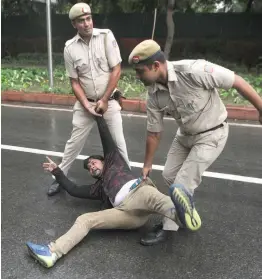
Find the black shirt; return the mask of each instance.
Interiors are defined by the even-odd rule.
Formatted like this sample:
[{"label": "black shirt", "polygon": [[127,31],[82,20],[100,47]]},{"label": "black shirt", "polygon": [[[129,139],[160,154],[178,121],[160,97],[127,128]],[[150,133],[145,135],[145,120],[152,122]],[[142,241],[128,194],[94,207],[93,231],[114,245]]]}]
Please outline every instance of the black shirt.
[{"label": "black shirt", "polygon": [[118,192],[128,181],[138,178],[132,172],[127,164],[125,160],[120,153],[115,143],[112,138],[111,134],[103,117],[95,117],[96,119],[102,143],[104,155],[104,167],[103,172],[101,178],[97,180],[94,184],[87,185],[77,186],[65,176],[61,169],[58,167],[51,172],[56,177],[56,181],[71,195],[75,197],[100,200],[106,201],[108,197],[113,203]]}]

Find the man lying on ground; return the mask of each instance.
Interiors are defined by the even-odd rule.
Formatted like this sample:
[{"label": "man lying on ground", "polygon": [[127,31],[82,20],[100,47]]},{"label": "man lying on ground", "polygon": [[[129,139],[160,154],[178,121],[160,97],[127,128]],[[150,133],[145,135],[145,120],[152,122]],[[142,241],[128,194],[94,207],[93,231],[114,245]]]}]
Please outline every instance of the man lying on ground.
[{"label": "man lying on ground", "polygon": [[66,177],[58,166],[52,160],[48,158],[48,162],[43,164],[43,167],[54,175],[58,183],[70,194],[75,197],[88,198],[96,196],[92,191],[96,191],[98,197],[100,197],[102,192],[108,197],[113,206],[113,208],[96,212],[87,213],[82,215],[77,218],[74,224],[68,232],[53,242],[51,242],[47,245],[40,245],[29,242],[26,243],[30,255],[45,267],[49,268],[53,266],[59,258],[65,255],[85,237],[91,229],[135,229],[144,225],[152,213],[159,214],[168,218],[179,224],[180,227],[185,227],[193,231],[198,230],[201,226],[201,220],[189,197],[186,202],[191,205],[193,218],[181,218],[181,209],[179,213],[180,219],[175,211],[177,207],[184,208],[180,206],[184,201],[178,195],[169,197],[158,191],[154,184],[149,178],[143,179],[139,178],[132,172],[116,146],[105,122],[102,117],[96,117],[104,153],[104,157],[97,155],[91,156],[84,161],[84,166],[97,181],[93,185],[85,186],[77,186]]}]

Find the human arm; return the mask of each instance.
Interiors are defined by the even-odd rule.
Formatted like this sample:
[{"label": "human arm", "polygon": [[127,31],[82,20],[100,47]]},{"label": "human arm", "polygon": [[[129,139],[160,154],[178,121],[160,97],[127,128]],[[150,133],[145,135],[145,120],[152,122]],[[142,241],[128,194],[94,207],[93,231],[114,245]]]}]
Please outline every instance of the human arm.
[{"label": "human arm", "polygon": [[108,101],[110,97],[115,89],[119,80],[121,73],[121,65],[119,64],[114,67],[113,67],[109,77],[109,79],[107,87],[103,97],[99,100],[97,102],[96,111],[101,113],[105,113],[107,111],[108,107]]},{"label": "human arm", "polygon": [[64,53],[64,58],[66,71],[68,76],[69,76],[71,85],[73,92],[76,97],[76,98],[86,110],[90,112],[92,115],[101,116],[101,114],[100,114],[95,111],[95,107],[91,105],[88,101],[84,91],[82,87],[79,82],[78,75],[76,68],[74,66],[73,60],[67,48],[65,46]]},{"label": "human arm", "polygon": [[95,106],[91,105],[88,101],[85,95],[84,91],[81,86],[78,79],[76,79],[70,78],[70,80],[71,86],[75,96],[76,96],[77,100],[81,103],[83,107],[93,115],[101,117],[101,114],[97,112],[96,113]]},{"label": "human arm", "polygon": [[94,118],[96,119],[100,136],[103,148],[104,156],[105,157],[110,153],[116,151],[114,152],[119,152],[117,147],[114,141],[107,125],[103,117],[98,117]]},{"label": "human arm", "polygon": [[146,147],[146,151],[145,155],[144,164],[142,172],[143,178],[144,180],[148,176],[152,169],[152,167],[154,155],[158,147],[161,137],[161,133],[159,132],[153,132],[147,131]]},{"label": "human arm", "polygon": [[233,84],[233,88],[234,88],[245,98],[258,110],[259,114],[259,121],[262,125],[262,99],[251,85],[247,82],[241,77],[237,75],[235,75],[235,79]]},{"label": "human arm", "polygon": [[260,124],[262,121],[262,99],[257,93],[253,87],[241,77],[237,75],[232,71],[228,69],[213,63],[203,60],[197,60],[192,68],[192,73],[191,77],[196,83],[196,84],[201,86],[207,89],[215,88],[229,90],[227,89],[233,88],[235,89],[252,104],[255,106],[259,113],[259,118]]},{"label": "human arm", "polygon": [[144,179],[147,177],[152,169],[152,167],[154,155],[158,147],[161,138],[161,134],[163,130],[163,121],[164,113],[163,111],[159,109],[156,99],[156,93],[150,94],[150,91],[147,98],[147,130],[146,149],[143,168],[142,173]]},{"label": "human arm", "polygon": [[112,32],[109,29],[109,31],[105,36],[105,50],[108,64],[111,70],[108,83],[105,91],[103,96],[97,103],[97,111],[102,113],[106,112],[106,111],[108,107],[108,101],[113,92],[117,86],[119,80],[121,75],[121,61],[122,61],[119,48],[114,36]]},{"label": "human arm", "polygon": [[66,177],[61,169],[48,157],[47,156],[48,162],[43,164],[43,168],[47,171],[48,171],[54,175],[58,184],[64,189],[72,196],[80,198],[96,200],[102,200],[102,188],[99,184],[99,181],[93,184],[87,185],[78,186],[71,181]]}]

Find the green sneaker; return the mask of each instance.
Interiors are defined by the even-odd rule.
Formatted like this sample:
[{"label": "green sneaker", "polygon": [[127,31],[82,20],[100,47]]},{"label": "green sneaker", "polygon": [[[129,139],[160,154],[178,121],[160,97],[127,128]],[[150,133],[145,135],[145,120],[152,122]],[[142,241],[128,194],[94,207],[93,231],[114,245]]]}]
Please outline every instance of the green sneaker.
[{"label": "green sneaker", "polygon": [[181,223],[187,228],[192,231],[195,231],[201,228],[201,219],[198,213],[195,208],[192,196],[190,195],[183,185],[177,184],[172,184],[170,187],[170,195],[173,202],[175,206],[178,217]]},{"label": "green sneaker", "polygon": [[27,242],[26,245],[28,249],[29,254],[38,262],[43,266],[47,268],[49,268],[53,266],[56,262],[58,259],[58,255],[57,257],[56,253],[51,252],[49,246],[45,245],[40,245],[29,242]]}]

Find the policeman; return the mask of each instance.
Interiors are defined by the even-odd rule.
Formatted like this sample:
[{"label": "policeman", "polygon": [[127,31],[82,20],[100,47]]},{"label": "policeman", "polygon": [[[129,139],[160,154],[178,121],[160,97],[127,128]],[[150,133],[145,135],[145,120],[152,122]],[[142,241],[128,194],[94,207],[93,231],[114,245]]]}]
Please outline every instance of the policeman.
[{"label": "policeman", "polygon": [[[153,157],[158,146],[163,128],[163,116],[166,111],[175,119],[179,127],[169,150],[163,172],[163,178],[170,188],[171,197],[176,205],[180,220],[184,224],[186,218],[194,218],[195,207],[192,198],[194,191],[201,182],[202,174],[217,158],[224,148],[228,137],[227,111],[219,96],[218,88],[227,89],[234,88],[259,110],[259,120],[262,124],[262,99],[250,85],[243,79],[230,70],[204,60],[195,60],[167,61],[158,44],[152,40],[145,40],[134,48],[129,57],[129,63],[133,66],[138,78],[147,86],[149,86],[147,102],[147,130],[146,151],[142,173],[145,178],[152,169]],[[145,245],[151,245],[163,240],[166,235],[164,222],[144,238],[141,243]]]},{"label": "policeman", "polygon": [[[125,160],[129,163],[126,145],[123,132],[121,113],[121,108],[119,104],[114,98],[114,92],[116,92],[116,87],[121,74],[121,58],[118,45],[112,32],[108,29],[101,29],[93,28],[92,16],[90,7],[85,3],[77,3],[70,9],[69,16],[73,26],[78,32],[76,36],[65,43],[64,56],[66,71],[70,79],[72,88],[77,100],[74,106],[73,113],[73,128],[70,139],[66,143],[64,154],[60,167],[66,175],[72,164],[81,151],[92,128],[95,122],[93,116],[102,113],[112,136]],[[56,194],[60,191],[59,185],[54,181],[47,192],[49,196]]]}]

